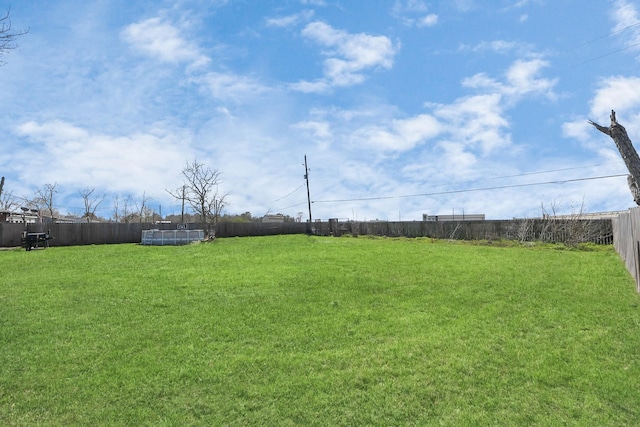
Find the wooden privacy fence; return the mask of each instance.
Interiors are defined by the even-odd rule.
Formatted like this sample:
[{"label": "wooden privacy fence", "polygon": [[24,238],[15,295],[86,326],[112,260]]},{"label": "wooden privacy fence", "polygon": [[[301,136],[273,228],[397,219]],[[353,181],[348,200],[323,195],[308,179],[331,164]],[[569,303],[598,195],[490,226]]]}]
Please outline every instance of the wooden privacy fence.
[{"label": "wooden privacy fence", "polygon": [[518,219],[513,220],[453,221],[375,222],[340,222],[336,220],[314,224],[314,234],[339,236],[349,234],[354,236],[361,235],[373,235],[395,237],[428,237],[440,239],[479,240],[504,240],[559,242],[573,244],[584,242],[591,242],[599,244],[613,244],[613,239],[611,219]]},{"label": "wooden privacy fence", "polygon": [[[498,240],[537,241],[570,243],[591,242],[602,244],[613,244],[612,223],[610,219],[586,220],[532,219],[521,220],[457,221],[440,222],[424,221],[402,222],[357,222],[351,221],[341,222],[334,220],[310,223],[221,223],[216,226],[216,237],[236,237],[290,234],[312,234],[329,236],[354,235],[370,235],[396,237],[428,237],[442,239],[487,240]],[[155,229],[176,230],[176,224],[114,223],[79,223],[75,224],[27,224],[28,232],[49,232],[55,238],[50,242],[51,246],[127,243],[140,243],[143,230]],[[0,247],[19,246],[22,233],[25,229],[23,224],[0,223]],[[187,224],[190,230],[205,228],[200,224]]]},{"label": "wooden privacy fence", "polygon": [[626,212],[619,214],[618,217],[613,219],[612,224],[614,239],[614,247],[624,262],[627,269],[636,281],[636,290],[640,293],[640,208],[633,208]]},{"label": "wooden privacy fence", "polygon": [[[123,223],[85,223],[63,224],[51,223],[49,224],[27,224],[26,231],[31,232],[50,232],[54,239],[50,241],[50,246],[66,246],[100,244],[140,243],[142,238],[142,231],[152,229],[176,230],[177,224]],[[239,237],[284,234],[310,234],[310,227],[308,223],[221,223],[216,226],[216,237]],[[25,229],[24,224],[0,223],[0,247],[20,247],[22,234]],[[188,229],[192,230],[205,228],[202,224],[188,224]]]},{"label": "wooden privacy fence", "polygon": [[[53,238],[50,242],[50,246],[67,246],[97,244],[132,243],[141,241],[142,230],[150,228],[151,224],[137,223],[87,223],[61,224],[52,223],[48,224],[27,224],[26,232],[49,232]],[[20,246],[22,233],[25,229],[24,224],[0,223],[0,246],[9,247]]]}]

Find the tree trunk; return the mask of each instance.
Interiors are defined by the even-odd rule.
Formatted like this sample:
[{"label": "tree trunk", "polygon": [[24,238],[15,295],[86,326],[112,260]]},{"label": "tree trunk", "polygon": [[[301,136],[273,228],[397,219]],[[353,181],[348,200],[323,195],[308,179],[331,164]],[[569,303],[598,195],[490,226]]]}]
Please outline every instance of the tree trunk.
[{"label": "tree trunk", "polygon": [[588,122],[600,131],[608,135],[612,138],[622,157],[629,172],[628,181],[628,185],[636,204],[640,206],[640,158],[631,141],[628,136],[625,128],[616,121],[615,111],[611,111],[611,123],[610,127],[604,127],[590,120]]}]

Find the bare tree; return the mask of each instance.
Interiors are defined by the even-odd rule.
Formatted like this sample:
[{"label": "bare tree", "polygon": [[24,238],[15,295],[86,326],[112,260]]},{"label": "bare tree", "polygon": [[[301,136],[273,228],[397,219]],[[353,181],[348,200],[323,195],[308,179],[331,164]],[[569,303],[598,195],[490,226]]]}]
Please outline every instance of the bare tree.
[{"label": "bare tree", "polygon": [[585,210],[584,199],[578,207],[571,205],[571,214],[559,215],[560,207],[555,200],[551,202],[549,209],[545,208],[544,202],[541,204],[542,214],[542,219],[539,225],[539,239],[545,242],[562,243],[568,246],[574,247],[581,243],[589,241],[592,237],[592,228],[593,221],[585,216]]},{"label": "bare tree", "polygon": [[229,194],[220,192],[219,186],[223,183],[222,178],[222,173],[216,169],[211,169],[195,160],[190,163],[188,161],[182,171],[184,181],[184,185],[174,191],[167,190],[176,200],[187,201],[192,208],[205,224],[207,236],[212,237],[215,235],[215,227],[222,212],[226,205],[226,198]]},{"label": "bare tree", "polygon": [[47,183],[41,188],[35,190],[35,194],[32,196],[21,196],[22,203],[32,211],[32,213],[37,213],[41,221],[43,212],[48,213],[51,220],[55,222],[55,218],[58,213],[54,207],[54,196],[56,192],[57,183],[51,184]]},{"label": "bare tree", "polygon": [[123,222],[128,223],[130,223],[132,219],[132,214],[131,209],[132,199],[130,195],[127,195],[123,200],[122,214],[122,218]]},{"label": "bare tree", "polygon": [[629,172],[628,179],[628,186],[637,205],[640,205],[640,157],[634,147],[624,127],[617,122],[615,111],[612,109],[610,117],[611,123],[609,127],[602,126],[590,120],[589,121],[596,129],[612,138]]},{"label": "bare tree", "polygon": [[56,219],[54,204],[54,196],[57,192],[57,183],[55,182],[52,184],[48,183],[44,185],[41,189],[36,190],[36,205],[42,210],[46,210],[49,214],[49,216],[54,223]]},{"label": "bare tree", "polygon": [[119,196],[117,195],[116,194],[113,200],[113,219],[116,223],[120,222],[120,218],[119,201]]},{"label": "bare tree", "polygon": [[[0,57],[12,50],[18,47],[15,43],[17,37],[27,34],[29,30],[13,30],[11,21],[9,17],[10,13],[9,10],[2,16],[0,16]],[[4,62],[0,61],[0,65],[4,64]]]},{"label": "bare tree", "polygon": [[141,203],[135,202],[136,208],[140,223],[145,222],[148,216],[150,216],[150,210],[148,206],[148,202],[153,198],[144,192],[140,201]]},{"label": "bare tree", "polygon": [[3,176],[0,180],[0,211],[9,211],[9,212],[18,207],[18,200],[11,191],[8,192],[4,191],[4,185],[5,179]]},{"label": "bare tree", "polygon": [[98,196],[92,194],[95,192],[95,188],[86,188],[78,192],[83,200],[84,208],[84,212],[82,216],[86,218],[88,224],[91,220],[96,218],[95,212],[104,199],[106,195]]}]

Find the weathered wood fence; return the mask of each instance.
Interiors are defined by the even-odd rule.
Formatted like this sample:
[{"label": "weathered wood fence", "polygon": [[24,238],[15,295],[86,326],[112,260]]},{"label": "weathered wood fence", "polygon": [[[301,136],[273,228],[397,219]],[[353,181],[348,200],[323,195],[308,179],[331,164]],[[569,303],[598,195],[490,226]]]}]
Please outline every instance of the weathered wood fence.
[{"label": "weathered wood fence", "polygon": [[[176,229],[176,224],[126,223],[89,223],[59,224],[52,223],[48,224],[27,224],[26,232],[49,232],[53,238],[50,242],[50,246],[66,246],[100,244],[141,243],[142,230],[157,229]],[[306,223],[220,223],[216,228],[216,236],[221,237],[239,237],[284,234],[310,234],[310,226]],[[26,230],[24,224],[0,223],[0,247],[15,247],[20,246],[22,233]],[[204,229],[202,224],[188,224],[188,229]]]},{"label": "weathered wood fence", "polygon": [[[603,244],[612,244],[614,240],[612,230],[612,221],[608,219],[598,220],[557,220],[523,219],[523,220],[427,222],[420,221],[406,222],[342,222],[335,220],[311,223],[219,223],[216,228],[216,237],[237,237],[288,234],[312,234],[328,236],[355,235],[370,235],[396,237],[428,237],[442,239],[487,240],[506,240],[576,243],[585,241]],[[175,229],[177,224],[115,223],[102,223],[96,224],[81,223],[77,224],[27,224],[27,232],[49,232],[55,238],[50,242],[51,246],[128,243],[141,243],[142,230],[155,229]],[[0,247],[8,247],[19,246],[24,226],[20,224],[0,223]],[[188,224],[189,229],[204,228],[198,224]]]},{"label": "weathered wood fence", "polygon": [[515,240],[523,242],[531,241],[558,242],[573,244],[584,242],[591,242],[599,244],[613,244],[612,224],[610,219],[518,219],[513,220],[453,221],[373,222],[340,222],[336,220],[314,224],[314,233],[320,235],[329,235],[340,236],[346,234],[355,235],[373,235],[395,237],[428,237],[440,239],[479,240]]},{"label": "weathered wood fence", "polygon": [[624,262],[627,269],[636,281],[636,289],[640,294],[640,208],[633,208],[626,212],[619,214],[618,217],[613,219],[612,223],[614,238],[614,247]]}]

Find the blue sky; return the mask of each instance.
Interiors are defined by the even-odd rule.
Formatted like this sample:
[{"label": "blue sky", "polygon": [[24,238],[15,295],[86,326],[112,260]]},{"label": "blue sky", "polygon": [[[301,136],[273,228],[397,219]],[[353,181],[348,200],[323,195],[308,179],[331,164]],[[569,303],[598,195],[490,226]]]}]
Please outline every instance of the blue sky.
[{"label": "blue sky", "polygon": [[313,219],[420,220],[423,214],[484,213],[488,219],[541,216],[542,207],[562,213],[626,210],[634,205],[624,177],[590,179],[628,173],[612,141],[587,123],[588,118],[607,126],[612,108],[634,142],[640,143],[640,1],[548,0],[357,1],[353,0],[136,0],[23,0],[0,5],[10,9],[13,29],[30,29],[0,66],[1,130],[0,174],[6,177],[5,191],[27,198],[46,184],[58,184],[54,204],[63,213],[83,213],[79,191],[87,187],[107,196],[96,213],[107,218],[113,214],[113,198],[152,196],[151,205],[164,214],[180,212],[179,204],[164,190],[179,187],[184,164],[195,159],[222,173],[221,191],[228,193],[226,213],[308,215],[303,162],[307,155]]}]

